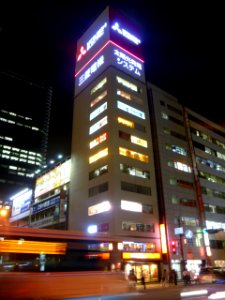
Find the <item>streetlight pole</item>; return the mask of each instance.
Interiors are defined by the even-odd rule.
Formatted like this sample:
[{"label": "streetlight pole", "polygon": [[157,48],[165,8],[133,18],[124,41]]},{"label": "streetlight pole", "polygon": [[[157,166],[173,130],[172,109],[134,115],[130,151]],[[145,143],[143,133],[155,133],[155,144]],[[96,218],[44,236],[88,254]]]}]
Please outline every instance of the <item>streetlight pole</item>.
[{"label": "streetlight pole", "polygon": [[[183,272],[185,268],[184,267],[185,263],[184,262],[184,256],[183,241],[183,233],[180,233],[179,236],[179,241],[181,260],[181,275],[182,273]],[[178,224],[179,229],[181,227],[181,223],[179,215],[177,218]]]}]

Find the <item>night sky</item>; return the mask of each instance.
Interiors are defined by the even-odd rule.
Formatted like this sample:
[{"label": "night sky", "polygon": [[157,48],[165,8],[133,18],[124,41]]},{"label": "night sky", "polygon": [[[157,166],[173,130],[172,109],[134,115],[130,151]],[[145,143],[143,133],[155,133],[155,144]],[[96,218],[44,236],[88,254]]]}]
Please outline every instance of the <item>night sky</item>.
[{"label": "night sky", "polygon": [[222,1],[180,1],[122,0],[118,1],[84,0],[79,2],[75,1],[12,1],[8,0],[0,3],[0,66],[7,70],[21,74],[52,86],[54,92],[50,132],[49,159],[60,151],[65,155],[70,155],[70,144],[72,120],[76,42],[108,4],[139,24],[143,28],[142,32],[143,50],[146,64],[145,68],[147,80],[178,98],[179,102],[208,118],[221,124],[225,124],[224,101],[224,56],[225,52],[224,39],[225,19]]}]

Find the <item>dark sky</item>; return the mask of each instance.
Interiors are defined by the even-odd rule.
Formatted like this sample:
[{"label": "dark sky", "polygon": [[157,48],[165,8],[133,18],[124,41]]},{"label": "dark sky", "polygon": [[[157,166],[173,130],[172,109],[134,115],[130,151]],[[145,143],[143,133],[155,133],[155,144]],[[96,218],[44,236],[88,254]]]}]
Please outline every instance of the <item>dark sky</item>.
[{"label": "dark sky", "polygon": [[206,117],[218,123],[225,124],[224,102],[224,56],[225,52],[224,39],[225,19],[222,1],[196,1],[128,0],[113,1],[94,0],[72,1],[12,1],[8,0],[0,3],[0,63],[8,70],[19,73],[52,86],[54,95],[53,99],[52,116],[50,131],[50,141],[49,158],[62,151],[65,155],[70,155],[70,143],[74,86],[74,77],[76,42],[103,10],[110,5],[134,20],[142,26],[143,49],[146,65],[146,74],[147,80],[175,96],[183,104]]}]

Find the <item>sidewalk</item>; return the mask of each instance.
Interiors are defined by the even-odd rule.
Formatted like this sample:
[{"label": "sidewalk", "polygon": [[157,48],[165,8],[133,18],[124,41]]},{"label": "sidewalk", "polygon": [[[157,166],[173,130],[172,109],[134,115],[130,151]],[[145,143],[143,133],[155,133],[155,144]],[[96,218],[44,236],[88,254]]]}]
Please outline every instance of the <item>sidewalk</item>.
[{"label": "sidewalk", "polygon": [[[154,288],[163,288],[161,289],[166,288],[175,287],[179,287],[184,285],[183,281],[180,281],[176,284],[178,285],[170,284],[165,285],[167,286],[162,286],[161,282],[160,284],[159,282],[146,284],[146,290],[148,290]],[[143,285],[139,284],[136,286],[136,290],[139,291],[143,290],[141,291],[145,290],[144,289]]]}]

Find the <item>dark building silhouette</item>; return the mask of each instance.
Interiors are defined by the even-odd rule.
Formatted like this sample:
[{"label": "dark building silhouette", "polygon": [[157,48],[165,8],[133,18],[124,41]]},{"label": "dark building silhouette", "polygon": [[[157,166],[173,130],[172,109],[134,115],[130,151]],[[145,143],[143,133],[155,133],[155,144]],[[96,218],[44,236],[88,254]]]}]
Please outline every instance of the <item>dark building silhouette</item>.
[{"label": "dark building silhouette", "polygon": [[0,74],[0,160],[0,196],[3,201],[7,200],[16,191],[20,188],[33,186],[35,171],[44,166],[46,162],[46,158],[48,142],[49,121],[50,119],[52,95],[52,88],[43,84],[31,80],[16,74],[2,71]]}]

